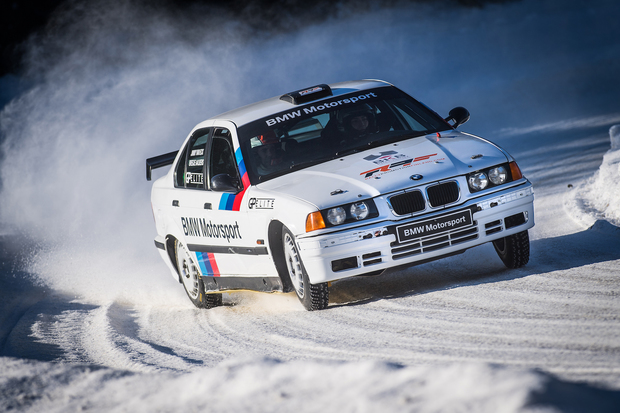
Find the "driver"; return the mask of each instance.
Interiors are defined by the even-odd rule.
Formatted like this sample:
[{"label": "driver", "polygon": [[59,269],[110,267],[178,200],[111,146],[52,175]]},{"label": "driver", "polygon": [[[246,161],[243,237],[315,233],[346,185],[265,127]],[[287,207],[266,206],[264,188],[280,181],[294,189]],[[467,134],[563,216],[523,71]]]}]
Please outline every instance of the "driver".
[{"label": "driver", "polygon": [[344,132],[346,138],[356,140],[370,134],[377,132],[376,127],[376,119],[375,112],[371,106],[367,104],[363,104],[349,109],[343,109],[339,114],[339,129]]},{"label": "driver", "polygon": [[252,138],[251,143],[252,148],[258,159],[257,169],[258,175],[266,175],[274,172],[278,170],[283,160],[280,146],[280,142],[273,130],[269,130],[263,134],[256,137]]}]

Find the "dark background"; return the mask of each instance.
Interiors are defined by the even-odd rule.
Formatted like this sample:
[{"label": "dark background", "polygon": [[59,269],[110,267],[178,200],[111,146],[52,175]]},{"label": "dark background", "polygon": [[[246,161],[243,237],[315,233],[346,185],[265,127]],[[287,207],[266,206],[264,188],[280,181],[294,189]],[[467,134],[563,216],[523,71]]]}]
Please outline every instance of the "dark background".
[{"label": "dark background", "polygon": [[[157,0],[148,2],[150,7],[162,8],[171,13],[185,12],[189,9],[201,10],[208,7],[211,12],[216,11],[229,16],[233,16],[256,31],[271,32],[293,31],[300,27],[299,23],[305,25],[339,15],[348,15],[363,11],[415,2],[442,3],[447,7],[484,7],[485,4],[505,2],[509,0],[345,0],[335,3],[331,0],[317,0],[310,2],[306,0],[183,0]],[[19,75],[26,42],[33,33],[45,33],[46,29],[55,24],[53,18],[54,14],[71,4],[73,0],[19,0],[9,1],[3,0],[0,4],[0,77],[10,73]],[[139,2],[143,0],[125,0],[125,1]]]}]

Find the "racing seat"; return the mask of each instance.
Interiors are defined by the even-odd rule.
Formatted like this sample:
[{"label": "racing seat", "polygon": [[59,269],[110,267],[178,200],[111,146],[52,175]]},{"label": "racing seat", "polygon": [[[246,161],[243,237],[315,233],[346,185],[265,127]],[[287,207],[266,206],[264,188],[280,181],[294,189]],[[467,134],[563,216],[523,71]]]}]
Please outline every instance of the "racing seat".
[{"label": "racing seat", "polygon": [[284,152],[284,158],[288,161],[295,161],[298,156],[300,148],[299,147],[299,143],[294,139],[289,139],[282,140],[282,148]]}]

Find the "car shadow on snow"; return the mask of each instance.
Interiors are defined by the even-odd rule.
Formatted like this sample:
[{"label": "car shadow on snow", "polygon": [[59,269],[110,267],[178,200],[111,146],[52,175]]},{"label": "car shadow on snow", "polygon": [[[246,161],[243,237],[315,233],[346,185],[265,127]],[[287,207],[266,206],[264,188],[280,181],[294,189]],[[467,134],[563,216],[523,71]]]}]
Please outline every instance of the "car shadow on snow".
[{"label": "car shadow on snow", "polygon": [[530,248],[531,253],[529,263],[520,269],[509,269],[505,267],[495,252],[491,243],[473,248],[460,255],[446,258],[429,263],[398,270],[389,270],[378,276],[356,277],[333,283],[330,289],[330,307],[357,305],[382,299],[415,295],[473,285],[511,280],[527,277],[531,275],[563,270],[620,259],[620,229],[604,221],[598,221],[591,228],[572,234],[555,237],[532,240]]},{"label": "car shadow on snow", "polygon": [[536,371],[543,380],[538,388],[530,390],[527,401],[523,407],[528,410],[530,409],[544,411],[556,411],[568,413],[590,412],[607,413],[618,412],[618,406],[620,406],[620,391],[612,389],[600,388],[587,383],[573,382],[563,380],[543,371]]}]

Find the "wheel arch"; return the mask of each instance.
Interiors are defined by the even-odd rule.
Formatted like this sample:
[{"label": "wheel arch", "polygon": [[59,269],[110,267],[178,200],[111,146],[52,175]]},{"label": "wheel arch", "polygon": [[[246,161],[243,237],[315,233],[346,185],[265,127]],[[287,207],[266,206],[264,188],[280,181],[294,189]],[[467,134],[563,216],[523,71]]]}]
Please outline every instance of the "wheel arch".
[{"label": "wheel arch", "polygon": [[293,286],[289,278],[285,261],[283,248],[282,235],[284,224],[277,220],[272,220],[269,225],[268,230],[268,235],[269,249],[279,277],[282,283],[283,288],[283,292],[287,293],[288,292],[294,291]]},{"label": "wheel arch", "polygon": [[176,271],[178,278],[179,283],[182,283],[182,281],[177,263],[177,260],[175,244],[178,239],[172,235],[168,234],[165,239],[166,243],[166,250],[172,266]]}]

